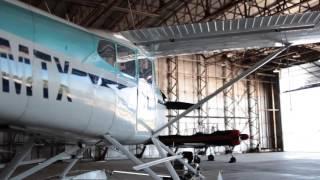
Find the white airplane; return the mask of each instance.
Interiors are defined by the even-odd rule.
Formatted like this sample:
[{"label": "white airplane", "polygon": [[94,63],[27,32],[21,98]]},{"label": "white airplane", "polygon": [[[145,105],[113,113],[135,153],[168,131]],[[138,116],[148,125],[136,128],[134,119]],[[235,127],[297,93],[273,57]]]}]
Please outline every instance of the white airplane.
[{"label": "white airplane", "polygon": [[[26,143],[23,151],[18,153],[0,174],[0,179],[22,179],[48,166],[66,155],[74,153],[81,154],[86,148],[103,141],[106,146],[114,145],[136,164],[133,168],[137,170],[144,170],[154,179],[162,179],[150,167],[156,164],[164,163],[173,179],[180,179],[168,161],[176,159],[183,163],[200,178],[204,178],[198,171],[181,160],[181,156],[174,153],[156,138],[163,130],[225,89],[256,70],[271,60],[290,46],[320,42],[319,22],[320,18],[319,12],[279,16],[261,17],[243,19],[192,24],[137,30],[109,34],[83,28],[30,6],[15,0],[0,0],[0,124],[3,129],[22,131],[30,135],[30,140]],[[231,81],[191,107],[169,122],[165,118],[163,101],[160,91],[155,85],[153,61],[155,57],[247,48],[262,48],[264,47],[280,47],[279,49]],[[12,174],[32,148],[36,140],[43,138],[53,138],[58,141],[71,142],[79,145],[13,177]],[[146,163],[142,162],[126,149],[123,145],[143,144],[151,140],[158,149],[162,159]],[[77,159],[75,159],[60,176],[65,177]],[[165,157],[166,151],[174,156]]]}]

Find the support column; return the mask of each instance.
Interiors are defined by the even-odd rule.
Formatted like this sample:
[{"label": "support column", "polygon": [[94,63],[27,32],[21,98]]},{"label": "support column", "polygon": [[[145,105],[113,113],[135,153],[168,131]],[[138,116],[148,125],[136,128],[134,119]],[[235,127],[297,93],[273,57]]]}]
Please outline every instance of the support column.
[{"label": "support column", "polygon": [[271,86],[272,106],[272,113],[273,127],[273,131],[274,143],[274,147],[277,151],[278,148],[277,135],[277,129],[276,116],[275,101],[274,86],[272,82]]},{"label": "support column", "polygon": [[[200,55],[194,55],[196,56],[197,64],[197,93],[198,101],[199,101],[204,98],[208,95],[208,87],[207,89],[208,81],[208,75],[207,71],[206,60],[201,58]],[[208,108],[208,103],[206,103],[202,105],[198,111],[198,127],[196,128],[198,132],[209,133],[210,133],[210,131],[211,127],[209,127]]]},{"label": "support column", "polygon": [[[223,92],[224,112],[224,120],[225,130],[235,129],[235,103],[234,86],[230,86],[232,87],[226,88]],[[222,65],[222,69],[223,85],[224,85],[228,82],[234,78],[234,68],[232,64],[231,64],[227,61],[225,61],[223,67]]]},{"label": "support column", "polygon": [[269,141],[269,148],[275,151],[279,151],[283,150],[282,135],[281,121],[280,106],[279,93],[280,95],[279,89],[278,78],[273,78],[269,80],[273,81],[265,87],[269,89],[267,92],[268,92],[267,96],[268,96],[267,102],[268,106],[267,110],[267,114],[269,118],[269,123],[270,129],[268,141]]},{"label": "support column", "polygon": [[273,84],[272,82],[274,94],[273,98],[274,104],[273,109],[274,117],[276,125],[276,133],[275,138],[277,139],[276,144],[277,144],[276,147],[277,148],[276,151],[283,151],[283,141],[282,126],[281,115],[280,100],[280,96],[279,81],[278,77],[273,80],[274,82]]},{"label": "support column", "polygon": [[259,117],[258,96],[257,83],[253,81],[255,80],[254,76],[250,76],[247,80],[247,91],[248,111],[248,122],[249,130],[250,142],[249,140],[250,145],[250,149],[255,149],[260,142],[260,128]]},{"label": "support column", "polygon": [[[168,101],[178,101],[179,99],[179,92],[178,73],[178,57],[173,57],[175,58],[167,58],[167,68],[168,72],[167,76],[168,82],[167,93],[168,97]],[[174,125],[169,127],[169,135],[174,134],[180,134],[180,124],[178,120]],[[168,110],[168,114],[169,116],[168,120],[170,121],[172,118],[170,117],[176,117],[179,113],[179,111],[177,110]]]}]

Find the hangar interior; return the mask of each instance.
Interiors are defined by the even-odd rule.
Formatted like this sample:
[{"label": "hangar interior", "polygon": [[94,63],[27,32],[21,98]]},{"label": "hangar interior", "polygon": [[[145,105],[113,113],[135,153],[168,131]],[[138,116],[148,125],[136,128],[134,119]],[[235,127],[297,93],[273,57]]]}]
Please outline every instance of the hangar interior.
[{"label": "hangar interior", "polygon": [[[234,151],[243,153],[252,152],[297,151],[320,152],[319,135],[319,125],[317,121],[318,93],[320,66],[319,60],[320,50],[318,44],[311,44],[291,47],[282,54],[247,78],[240,81],[203,105],[200,109],[194,111],[174,124],[169,129],[169,134],[191,135],[198,132],[209,133],[219,130],[237,129],[249,135],[250,139],[237,147]],[[71,22],[89,29],[99,29],[108,32],[117,32],[121,31],[173,25],[250,17],[299,13],[319,10],[320,2],[316,0],[187,0],[66,0],[59,1],[51,0],[20,0],[23,2]],[[169,101],[179,101],[195,103],[202,99],[275,50],[275,48],[263,48],[218,52],[209,52],[201,54],[161,57],[156,60],[156,76],[158,85]],[[0,162],[5,163],[12,159],[15,151],[23,146],[26,137],[24,133],[13,132],[1,132],[0,145],[1,145]],[[68,145],[50,142],[46,144],[38,144],[28,159],[35,161],[46,158],[63,151]],[[86,157],[94,157],[98,159],[104,159],[107,153],[107,158],[123,157],[114,148],[106,152],[105,148],[98,146],[86,152]],[[182,110],[170,110],[166,113],[169,120],[177,116]],[[144,157],[157,157],[158,153],[151,146]],[[226,149],[219,147],[211,149],[217,153],[223,153]],[[138,152],[141,147],[137,146],[129,146],[130,151]],[[309,138],[314,144],[304,140]],[[305,143],[297,145],[297,141]]]}]

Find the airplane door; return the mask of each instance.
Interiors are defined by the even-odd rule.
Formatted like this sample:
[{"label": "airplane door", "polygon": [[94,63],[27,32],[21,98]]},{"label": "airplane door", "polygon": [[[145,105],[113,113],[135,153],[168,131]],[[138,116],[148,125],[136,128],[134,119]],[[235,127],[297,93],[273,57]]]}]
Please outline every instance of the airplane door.
[{"label": "airplane door", "polygon": [[85,63],[92,64],[96,64],[96,66],[101,68],[92,67],[89,72],[90,72],[89,76],[91,81],[93,85],[94,101],[94,106],[90,123],[86,131],[94,133],[97,132],[100,134],[105,134],[109,133],[115,119],[116,105],[117,107],[116,101],[117,97],[116,93],[117,79],[117,71],[114,67],[116,59],[116,47],[115,43],[104,39],[99,41],[97,48],[97,52],[88,57]]},{"label": "airplane door", "polygon": [[152,131],[150,130],[155,128],[156,110],[156,106],[155,97],[152,84],[153,79],[152,76],[152,63],[150,60],[146,59],[140,59],[139,62],[139,73],[138,90],[139,88],[138,95],[138,112],[137,117],[138,121],[137,126],[137,130],[140,135],[147,134],[148,134]]},{"label": "airplane door", "polygon": [[[117,74],[117,85],[115,88],[117,98],[116,107],[116,117],[112,127],[110,130],[112,135],[120,140],[124,141],[129,139],[133,137],[136,131],[136,122],[137,100],[137,89],[136,70],[135,51],[132,50],[124,46],[117,45],[117,62],[118,60],[117,66],[119,70]],[[125,133],[123,133],[125,129]]]}]

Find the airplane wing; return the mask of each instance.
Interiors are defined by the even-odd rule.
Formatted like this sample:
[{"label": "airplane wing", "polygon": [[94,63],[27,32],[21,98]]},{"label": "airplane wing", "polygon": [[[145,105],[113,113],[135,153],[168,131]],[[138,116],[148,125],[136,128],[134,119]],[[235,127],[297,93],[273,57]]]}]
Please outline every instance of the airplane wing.
[{"label": "airplane wing", "polygon": [[144,51],[146,51],[153,57],[188,54],[200,53],[212,51],[223,51],[250,48],[280,47],[289,44],[296,45],[314,43],[320,42],[320,12],[316,11],[301,14],[281,15],[239,19],[222,21],[217,21],[180,25],[169,26],[126,31],[121,32],[121,34]]}]

